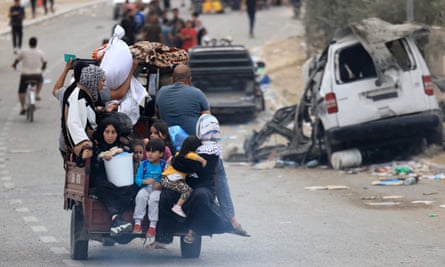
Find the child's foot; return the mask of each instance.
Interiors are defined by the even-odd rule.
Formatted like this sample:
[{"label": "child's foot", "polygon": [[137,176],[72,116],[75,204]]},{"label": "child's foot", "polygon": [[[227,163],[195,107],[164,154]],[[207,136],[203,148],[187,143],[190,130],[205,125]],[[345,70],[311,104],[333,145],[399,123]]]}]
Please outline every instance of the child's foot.
[{"label": "child's foot", "polygon": [[171,210],[176,214],[180,216],[185,218],[187,217],[183,210],[181,206],[177,205],[174,205],[172,209]]},{"label": "child's foot", "polygon": [[134,224],[133,231],[133,233],[137,234],[141,234],[142,232],[141,224]]},{"label": "child's foot", "polygon": [[153,227],[149,227],[148,232],[147,230],[146,236],[147,238],[151,238],[155,237],[156,233],[156,229]]}]

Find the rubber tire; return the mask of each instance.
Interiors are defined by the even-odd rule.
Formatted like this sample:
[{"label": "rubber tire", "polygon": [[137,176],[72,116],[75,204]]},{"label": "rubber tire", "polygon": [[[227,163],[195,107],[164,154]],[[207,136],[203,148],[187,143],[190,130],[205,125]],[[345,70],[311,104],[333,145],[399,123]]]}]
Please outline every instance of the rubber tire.
[{"label": "rubber tire", "polygon": [[331,163],[331,158],[333,153],[339,150],[337,147],[332,146],[331,142],[325,135],[324,140],[324,144],[326,153],[326,157],[327,161],[329,167],[333,168],[332,164]]},{"label": "rubber tire", "polygon": [[255,100],[256,110],[260,112],[265,110],[265,100],[263,95],[255,97]]},{"label": "rubber tire", "polygon": [[202,238],[201,236],[197,236],[195,237],[195,241],[191,244],[184,242],[184,236],[181,236],[180,238],[181,256],[184,258],[198,258],[200,257],[201,249]]},{"label": "rubber tire", "polygon": [[30,105],[29,105],[26,111],[27,115],[27,120],[30,120],[28,121],[33,122],[34,118],[33,113],[34,115],[35,106],[36,105],[32,104]]},{"label": "rubber tire", "polygon": [[428,133],[426,136],[426,140],[429,145],[434,144],[442,147],[443,145],[443,131],[442,126],[438,127],[437,127],[429,132]]},{"label": "rubber tire", "polygon": [[88,258],[88,240],[81,240],[80,237],[87,235],[84,222],[83,211],[81,204],[77,204],[72,207],[71,223],[70,236],[71,258],[74,260],[84,260]]}]

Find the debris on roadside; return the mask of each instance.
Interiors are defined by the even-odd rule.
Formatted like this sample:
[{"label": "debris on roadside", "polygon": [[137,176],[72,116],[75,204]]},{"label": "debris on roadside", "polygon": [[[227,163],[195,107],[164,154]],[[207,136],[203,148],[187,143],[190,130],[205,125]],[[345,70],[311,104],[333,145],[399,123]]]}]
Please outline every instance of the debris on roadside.
[{"label": "debris on roadside", "polygon": [[419,204],[430,205],[436,201],[426,200],[414,200],[416,201],[411,201],[412,204]]},{"label": "debris on roadside", "polygon": [[383,179],[375,180],[371,183],[372,185],[387,186],[394,186],[403,185],[404,183],[405,182],[401,179],[397,178],[390,178],[386,179]]},{"label": "debris on roadside", "polygon": [[315,191],[322,190],[347,190],[351,188],[349,186],[339,185],[327,185],[325,186],[312,186],[304,187],[305,190]]},{"label": "debris on roadside", "polygon": [[388,201],[384,202],[367,202],[364,204],[371,206],[391,206],[400,205],[400,202],[391,201]]},{"label": "debris on roadside", "polygon": [[391,195],[389,196],[383,196],[382,199],[384,200],[388,200],[403,199],[404,197],[405,196],[395,195]]},{"label": "debris on roadside", "polygon": [[380,165],[370,167],[371,174],[378,177],[378,178],[370,183],[373,185],[381,185],[385,186],[390,185],[413,185],[419,183],[422,179],[437,180],[445,179],[445,174],[441,173],[437,174],[434,174],[429,165],[420,162],[414,161],[410,161],[406,162],[396,162]]}]

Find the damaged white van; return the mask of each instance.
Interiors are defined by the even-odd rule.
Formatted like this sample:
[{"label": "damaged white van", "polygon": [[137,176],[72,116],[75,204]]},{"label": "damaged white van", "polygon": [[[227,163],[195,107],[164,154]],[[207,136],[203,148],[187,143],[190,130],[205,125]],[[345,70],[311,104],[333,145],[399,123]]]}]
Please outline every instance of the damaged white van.
[{"label": "damaged white van", "polygon": [[334,152],[351,148],[357,148],[363,151],[368,148],[385,147],[400,144],[411,144],[425,141],[442,146],[442,122],[430,72],[421,53],[415,43],[416,37],[429,32],[425,26],[414,24],[390,24],[377,18],[370,18],[350,25],[338,31],[329,45],[320,56],[308,64],[305,83],[305,90],[297,114],[297,123],[301,130],[303,122],[311,123],[313,140],[317,139],[323,144],[329,160]]}]

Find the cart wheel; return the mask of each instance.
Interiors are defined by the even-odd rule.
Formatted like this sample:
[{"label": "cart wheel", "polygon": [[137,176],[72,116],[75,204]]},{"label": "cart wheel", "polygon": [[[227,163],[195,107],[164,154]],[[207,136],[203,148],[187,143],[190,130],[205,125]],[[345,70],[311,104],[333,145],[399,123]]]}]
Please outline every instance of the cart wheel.
[{"label": "cart wheel", "polygon": [[88,258],[88,239],[84,239],[88,235],[85,228],[83,214],[83,210],[81,204],[77,204],[72,207],[72,210],[70,235],[71,254],[71,258],[75,260],[83,260]]},{"label": "cart wheel", "polygon": [[26,111],[27,113],[27,119],[31,122],[33,122],[34,116],[33,116],[35,108],[35,106],[36,105],[33,104],[29,105]]},{"label": "cart wheel", "polygon": [[105,237],[102,240],[102,245],[105,246],[114,246],[114,245],[116,242],[113,238]]},{"label": "cart wheel", "polygon": [[197,236],[195,237],[195,241],[191,244],[184,242],[184,236],[181,236],[180,239],[181,254],[183,258],[199,258],[201,250],[201,244],[202,238],[201,236]]}]

